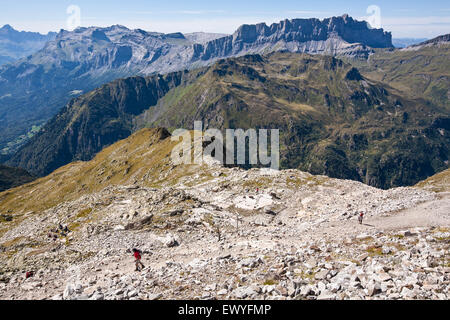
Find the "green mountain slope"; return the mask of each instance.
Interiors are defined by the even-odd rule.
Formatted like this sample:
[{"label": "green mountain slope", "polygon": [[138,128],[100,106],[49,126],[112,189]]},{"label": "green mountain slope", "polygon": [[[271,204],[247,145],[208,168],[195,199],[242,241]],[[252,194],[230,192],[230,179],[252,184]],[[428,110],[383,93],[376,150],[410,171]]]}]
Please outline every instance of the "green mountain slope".
[{"label": "green mountain slope", "polygon": [[132,132],[132,119],[146,109],[153,105],[172,88],[180,84],[183,72],[163,76],[157,76],[146,78],[136,77],[114,81],[78,98],[74,99],[51,120],[46,125],[41,132],[37,135],[14,156],[8,163],[15,163],[20,167],[26,168],[37,175],[45,175],[64,165],[76,160],[89,160],[104,147],[129,136]]},{"label": "green mountain slope", "polygon": [[446,41],[440,41],[438,37],[437,39],[428,41],[424,44],[414,46],[399,50],[378,50],[375,54],[371,56],[367,62],[359,61],[357,66],[365,76],[371,79],[384,82],[411,97],[416,98],[426,98],[434,103],[445,107],[450,111],[450,42]]},{"label": "green mountain slope", "polygon": [[351,65],[333,57],[283,53],[275,53],[264,56],[252,55],[220,61],[210,67],[188,72],[173,73],[164,77],[134,78],[114,81],[73,101],[7,163],[22,166],[35,174],[44,175],[73,160],[88,160],[103,148],[141,128],[163,126],[170,129],[181,128],[192,129],[194,120],[203,120],[205,128],[268,128],[281,129],[281,163],[283,168],[295,168],[332,177],[359,180],[371,185],[384,188],[414,184],[448,167],[450,139],[450,117],[447,109],[418,98],[404,98],[388,86],[364,77]]}]

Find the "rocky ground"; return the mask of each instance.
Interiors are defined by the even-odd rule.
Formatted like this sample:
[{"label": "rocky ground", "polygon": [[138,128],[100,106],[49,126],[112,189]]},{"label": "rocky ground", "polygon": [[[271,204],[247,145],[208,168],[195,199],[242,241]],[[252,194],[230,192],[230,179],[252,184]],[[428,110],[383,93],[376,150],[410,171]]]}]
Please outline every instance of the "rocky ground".
[{"label": "rocky ground", "polygon": [[[277,171],[254,169],[247,171],[210,164],[205,173],[187,176],[172,187],[153,189],[138,184],[129,186],[111,186],[97,193],[84,196],[77,200],[60,204],[44,212],[27,215],[0,237],[0,299],[121,299],[399,299],[448,299],[450,278],[450,195],[447,191],[438,193],[418,188],[400,188],[383,191],[360,183],[315,176],[295,170]],[[144,270],[136,272],[131,251],[135,247],[143,251]],[[357,222],[357,214],[362,211],[366,214],[362,226]],[[26,280],[25,272],[35,272]]]}]

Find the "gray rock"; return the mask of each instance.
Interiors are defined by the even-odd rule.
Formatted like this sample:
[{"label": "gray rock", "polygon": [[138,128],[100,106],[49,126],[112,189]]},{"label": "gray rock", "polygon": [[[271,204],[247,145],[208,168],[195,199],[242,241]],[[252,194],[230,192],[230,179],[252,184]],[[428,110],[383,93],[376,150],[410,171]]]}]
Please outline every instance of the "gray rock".
[{"label": "gray rock", "polygon": [[104,294],[100,292],[95,292],[90,298],[89,300],[104,300]]},{"label": "gray rock", "polygon": [[239,287],[234,290],[233,293],[234,296],[239,299],[244,299],[248,297],[250,297],[250,298],[256,295],[257,293],[254,289],[254,288],[250,286],[248,287]]},{"label": "gray rock", "polygon": [[314,278],[317,280],[322,280],[326,279],[329,272],[329,270],[323,269],[321,270],[314,275]]},{"label": "gray rock", "polygon": [[371,298],[372,297],[381,293],[382,293],[382,289],[379,283],[373,283],[375,284],[371,284],[368,289],[368,294]]},{"label": "gray rock", "polygon": [[129,291],[127,295],[129,298],[136,297],[138,295],[138,291],[136,290],[133,290]]},{"label": "gray rock", "polygon": [[336,300],[336,295],[334,293],[327,291],[323,291],[325,292],[321,292],[321,293],[317,298],[317,300]]},{"label": "gray rock", "polygon": [[64,299],[62,294],[58,294],[54,296],[50,299],[55,300],[63,300]]},{"label": "gray rock", "polygon": [[311,269],[315,268],[317,265],[317,261],[315,259],[311,258],[307,260],[304,264],[306,268]]},{"label": "gray rock", "polygon": [[217,293],[218,296],[222,296],[227,295],[228,291],[229,290],[223,289],[221,291],[220,289]]},{"label": "gray rock", "polygon": [[329,289],[331,293],[336,293],[341,289],[341,285],[337,283],[332,283],[329,285]]},{"label": "gray rock", "polygon": [[63,297],[64,300],[68,299],[75,294],[75,286],[73,284],[69,283],[68,285],[67,283],[65,290],[64,288]]},{"label": "gray rock", "polygon": [[241,267],[245,267],[254,268],[263,262],[262,261],[260,258],[248,258],[243,260],[242,259],[239,263],[240,268]]},{"label": "gray rock", "polygon": [[158,293],[154,294],[149,294],[148,296],[148,300],[159,300],[162,296],[162,294]]},{"label": "gray rock", "polygon": [[168,235],[164,240],[164,244],[168,247],[170,248],[174,247],[179,246],[179,243],[177,239],[172,235]]}]

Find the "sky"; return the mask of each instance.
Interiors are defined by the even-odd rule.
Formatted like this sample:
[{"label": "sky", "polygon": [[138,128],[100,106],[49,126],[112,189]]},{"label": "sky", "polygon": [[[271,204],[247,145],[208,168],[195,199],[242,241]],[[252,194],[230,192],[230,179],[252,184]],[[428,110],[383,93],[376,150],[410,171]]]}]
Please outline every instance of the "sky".
[{"label": "sky", "polygon": [[274,1],[236,0],[223,1],[203,0],[190,1],[174,0],[58,0],[13,0],[0,0],[0,25],[9,24],[18,30],[33,31],[44,33],[49,31],[70,30],[77,26],[99,26],[103,27],[118,24],[133,28],[166,33],[175,32],[185,33],[198,31],[231,34],[242,24],[253,24],[263,22],[270,24],[286,19],[315,17],[321,19],[346,13],[358,20],[365,20],[375,27],[380,27],[392,33],[394,38],[430,38],[450,32],[450,1],[446,0],[409,1],[401,0],[356,0],[343,1],[329,0],[325,1],[279,0]]}]

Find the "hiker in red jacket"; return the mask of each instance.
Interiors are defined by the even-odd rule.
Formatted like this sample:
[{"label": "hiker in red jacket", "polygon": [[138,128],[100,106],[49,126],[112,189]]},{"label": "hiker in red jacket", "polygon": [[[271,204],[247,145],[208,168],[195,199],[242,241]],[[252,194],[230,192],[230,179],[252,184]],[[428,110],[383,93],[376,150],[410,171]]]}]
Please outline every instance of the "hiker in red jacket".
[{"label": "hiker in red jacket", "polygon": [[365,213],[361,212],[358,217],[358,220],[361,225],[363,221],[364,214]]},{"label": "hiker in red jacket", "polygon": [[141,270],[146,267],[142,264],[141,259],[141,251],[137,249],[133,249],[133,254],[135,258],[136,271],[141,271]]}]

